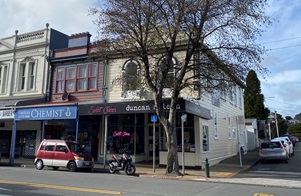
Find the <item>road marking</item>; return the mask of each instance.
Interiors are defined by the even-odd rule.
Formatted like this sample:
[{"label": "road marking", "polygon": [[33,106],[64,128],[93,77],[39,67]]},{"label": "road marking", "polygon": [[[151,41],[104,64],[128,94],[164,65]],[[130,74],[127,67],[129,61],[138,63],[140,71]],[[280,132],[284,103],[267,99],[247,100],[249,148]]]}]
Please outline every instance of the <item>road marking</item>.
[{"label": "road marking", "polygon": [[289,175],[294,175],[301,176],[301,173],[295,172],[284,172],[270,171],[250,171],[247,173],[259,173],[270,174],[274,174]]},{"label": "road marking", "polygon": [[258,193],[254,193],[253,196],[276,196],[272,194]]},{"label": "road marking", "polygon": [[54,189],[68,190],[73,191],[89,192],[94,193],[102,193],[107,194],[118,195],[123,194],[123,192],[115,191],[106,190],[96,189],[85,188],[75,187],[64,186],[54,185],[42,184],[34,183],[22,182],[12,181],[0,180],[0,183],[9,184],[21,185],[34,187],[38,187]]}]

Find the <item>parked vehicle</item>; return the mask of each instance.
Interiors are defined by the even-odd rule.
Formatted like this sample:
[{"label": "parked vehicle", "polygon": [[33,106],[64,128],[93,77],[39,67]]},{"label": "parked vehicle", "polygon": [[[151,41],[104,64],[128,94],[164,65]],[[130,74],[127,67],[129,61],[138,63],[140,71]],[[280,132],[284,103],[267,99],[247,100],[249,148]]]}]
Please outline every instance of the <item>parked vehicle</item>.
[{"label": "parked vehicle", "polygon": [[51,167],[56,170],[60,167],[68,168],[68,170],[72,172],[77,170],[78,168],[82,168],[92,170],[94,166],[94,159],[90,154],[85,154],[83,150],[79,144],[71,141],[59,140],[50,140],[44,139],[41,143],[37,151],[36,156],[34,163],[36,167],[36,169],[41,170],[46,166]]},{"label": "parked vehicle", "polygon": [[297,141],[295,137],[287,133],[288,134],[283,135],[289,138],[293,144],[294,147]]},{"label": "parked vehicle", "polygon": [[286,142],[288,141],[283,138],[275,138],[272,140],[270,141],[281,141],[283,146],[287,152],[288,156],[291,157],[291,149],[288,142]]},{"label": "parked vehicle", "polygon": [[285,161],[283,162],[288,163],[289,157],[287,151],[283,145],[281,141],[277,140],[273,141],[264,141],[260,144],[259,155],[261,163],[264,163],[265,161],[276,160]]},{"label": "parked vehicle", "polygon": [[294,155],[294,147],[293,142],[288,138],[290,137],[284,136],[282,137],[278,137],[276,138],[281,138],[282,140],[282,138],[286,140],[287,141],[290,148],[290,155]]},{"label": "parked vehicle", "polygon": [[134,175],[136,170],[135,166],[132,162],[132,159],[129,153],[125,152],[124,152],[121,157],[119,157],[115,154],[113,154],[111,159],[109,161],[109,169],[110,173],[114,173],[117,171],[124,170],[124,172],[128,175]]}]

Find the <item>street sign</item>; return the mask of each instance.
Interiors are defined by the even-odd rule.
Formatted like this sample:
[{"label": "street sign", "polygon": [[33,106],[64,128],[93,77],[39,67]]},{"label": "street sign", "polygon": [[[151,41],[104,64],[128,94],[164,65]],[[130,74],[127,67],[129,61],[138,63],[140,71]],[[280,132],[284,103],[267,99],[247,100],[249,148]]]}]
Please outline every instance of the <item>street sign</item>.
[{"label": "street sign", "polygon": [[185,122],[187,118],[187,114],[185,114],[181,116],[182,123],[183,122]]},{"label": "street sign", "polygon": [[156,115],[152,115],[151,118],[151,122],[157,122],[157,116]]}]

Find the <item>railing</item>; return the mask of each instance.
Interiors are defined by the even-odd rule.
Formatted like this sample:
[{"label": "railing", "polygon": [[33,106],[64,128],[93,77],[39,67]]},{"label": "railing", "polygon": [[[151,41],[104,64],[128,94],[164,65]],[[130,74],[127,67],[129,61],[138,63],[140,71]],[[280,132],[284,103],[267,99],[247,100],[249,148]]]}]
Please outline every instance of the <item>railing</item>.
[{"label": "railing", "polygon": [[39,31],[41,32],[36,32],[24,35],[17,36],[17,41],[18,43],[23,42],[35,40],[43,38],[45,34],[44,31]]}]

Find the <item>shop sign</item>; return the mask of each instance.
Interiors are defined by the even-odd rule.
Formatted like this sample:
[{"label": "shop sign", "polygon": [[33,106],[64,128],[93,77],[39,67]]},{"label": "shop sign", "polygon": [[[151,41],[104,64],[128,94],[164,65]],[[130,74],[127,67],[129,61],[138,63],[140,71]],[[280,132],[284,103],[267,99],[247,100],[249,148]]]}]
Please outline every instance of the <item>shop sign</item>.
[{"label": "shop sign", "polygon": [[59,107],[47,107],[35,108],[17,109],[15,113],[15,120],[45,120],[64,119],[76,119],[77,115],[77,106],[61,106]]},{"label": "shop sign", "polygon": [[209,119],[211,119],[211,111],[208,109],[201,106],[195,104],[188,101],[186,101],[185,108],[186,108],[186,112],[196,115],[202,118]]},{"label": "shop sign", "polygon": [[0,110],[0,119],[13,119],[14,117],[14,111],[12,110]]},{"label": "shop sign", "polygon": [[[94,115],[113,114],[119,114],[140,113],[154,113],[155,111],[155,105],[153,102],[149,101],[142,101],[140,102],[131,102],[113,103],[99,104],[89,105],[80,105],[79,108],[79,115]],[[179,112],[184,110],[184,106],[183,102],[179,101],[176,106],[176,110]],[[170,108],[170,102],[166,101],[164,102],[163,103],[163,109],[165,110],[169,110]]]},{"label": "shop sign", "polygon": [[114,131],[113,136],[114,137],[121,137],[119,136],[126,137],[130,137],[131,135],[131,133],[130,132],[122,131]]}]

